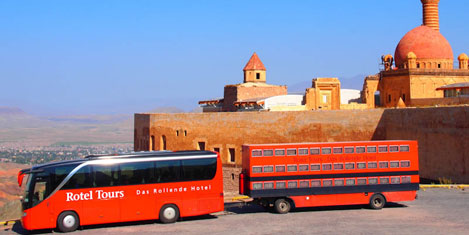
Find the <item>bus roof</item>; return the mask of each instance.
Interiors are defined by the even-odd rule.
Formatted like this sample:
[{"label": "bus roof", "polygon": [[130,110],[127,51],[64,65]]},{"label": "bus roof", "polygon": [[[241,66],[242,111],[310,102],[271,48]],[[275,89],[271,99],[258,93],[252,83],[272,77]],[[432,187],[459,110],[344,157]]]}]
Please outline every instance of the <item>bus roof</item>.
[{"label": "bus roof", "polygon": [[64,165],[72,164],[77,163],[81,163],[87,161],[99,160],[106,159],[110,159],[133,158],[147,158],[162,157],[160,158],[169,157],[175,157],[191,155],[194,156],[211,155],[216,153],[209,151],[196,151],[193,150],[189,151],[150,151],[138,152],[122,154],[97,155],[89,155],[82,159],[72,160],[59,161],[41,164],[33,166],[31,169],[23,169],[26,170],[35,170],[46,167]]},{"label": "bus roof", "polygon": [[326,142],[309,142],[289,143],[279,143],[259,144],[245,144],[242,146],[280,146],[306,144],[357,144],[372,143],[379,142],[383,143],[394,142],[405,142],[414,141],[412,140],[371,140],[369,141],[346,141]]}]

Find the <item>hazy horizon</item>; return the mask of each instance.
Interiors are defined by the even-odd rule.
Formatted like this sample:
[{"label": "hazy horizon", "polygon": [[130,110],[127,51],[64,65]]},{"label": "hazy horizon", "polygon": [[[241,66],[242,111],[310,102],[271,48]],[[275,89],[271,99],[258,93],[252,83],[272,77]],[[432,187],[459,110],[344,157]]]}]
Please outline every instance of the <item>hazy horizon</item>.
[{"label": "hazy horizon", "polygon": [[[339,0],[333,2],[325,1],[238,1],[231,2],[207,1],[37,1],[24,2],[4,0],[0,2],[0,29],[2,33],[0,52],[0,77],[3,89],[0,93],[0,106],[17,107],[34,115],[127,114],[146,111],[161,107],[177,107],[186,111],[196,108],[198,100],[223,97],[223,85],[241,83],[243,78],[242,70],[253,52],[257,52],[267,69],[267,83],[285,85],[301,84],[316,77],[336,77],[340,79],[355,78],[343,88],[360,88],[364,79],[356,79],[357,75],[376,74],[379,70],[380,57],[384,54],[393,54],[400,39],[410,30],[422,24],[421,0],[378,1],[374,0],[353,1]],[[461,53],[469,53],[466,39],[469,33],[467,24],[463,17],[469,10],[469,4],[463,0],[441,0],[440,5],[440,20],[441,32],[448,40],[452,46],[455,58]]]}]

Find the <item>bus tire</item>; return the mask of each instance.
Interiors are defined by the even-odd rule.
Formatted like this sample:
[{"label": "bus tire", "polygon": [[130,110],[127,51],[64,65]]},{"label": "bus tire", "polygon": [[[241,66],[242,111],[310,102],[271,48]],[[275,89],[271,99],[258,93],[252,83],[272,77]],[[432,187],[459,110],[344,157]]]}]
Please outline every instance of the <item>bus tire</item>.
[{"label": "bus tire", "polygon": [[288,200],[281,198],[279,199],[277,199],[274,204],[275,211],[280,214],[285,214],[289,212],[291,208],[291,204]]},{"label": "bus tire", "polygon": [[58,216],[57,223],[57,229],[61,232],[70,232],[75,231],[78,227],[80,223],[78,215],[75,212],[71,211],[64,211]]},{"label": "bus tire", "polygon": [[177,221],[179,217],[179,210],[177,206],[173,204],[167,204],[162,207],[159,214],[159,218],[162,223],[173,223]]},{"label": "bus tire", "polygon": [[386,202],[386,201],[385,197],[381,194],[377,193],[378,194],[373,194],[370,199],[370,203],[369,204],[371,209],[375,209],[377,210],[381,209],[385,206]]}]

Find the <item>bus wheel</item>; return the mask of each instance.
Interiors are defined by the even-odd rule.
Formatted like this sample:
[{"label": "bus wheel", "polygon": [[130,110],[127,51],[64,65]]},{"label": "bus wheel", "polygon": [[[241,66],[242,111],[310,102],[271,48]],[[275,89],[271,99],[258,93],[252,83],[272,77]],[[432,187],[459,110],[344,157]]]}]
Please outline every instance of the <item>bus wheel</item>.
[{"label": "bus wheel", "polygon": [[370,207],[373,209],[381,209],[385,206],[386,202],[386,201],[385,197],[381,194],[373,194],[371,198],[370,199]]},{"label": "bus wheel", "polygon": [[179,217],[179,212],[178,207],[172,204],[168,204],[168,205],[163,206],[160,211],[159,217],[161,222],[164,223],[172,223],[176,222]]},{"label": "bus wheel", "polygon": [[66,212],[62,212],[58,217],[57,222],[57,227],[59,231],[64,232],[70,232],[74,231],[78,228],[79,224],[79,220],[78,216],[75,212],[69,211],[64,211]]},{"label": "bus wheel", "polygon": [[285,214],[289,212],[291,208],[291,205],[289,201],[284,199],[277,199],[275,202],[274,207],[276,212],[280,214]]}]

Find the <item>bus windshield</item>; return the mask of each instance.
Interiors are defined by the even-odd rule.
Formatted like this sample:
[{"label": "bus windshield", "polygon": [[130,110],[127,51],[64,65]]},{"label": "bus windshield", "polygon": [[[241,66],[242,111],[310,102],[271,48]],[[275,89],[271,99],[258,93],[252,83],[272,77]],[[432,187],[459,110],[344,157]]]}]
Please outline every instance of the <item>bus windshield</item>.
[{"label": "bus windshield", "polygon": [[54,166],[45,168],[31,172],[28,177],[23,198],[23,210],[28,209],[37,205],[49,196],[60,184],[65,178],[78,164],[67,164],[69,165],[58,166]]}]

